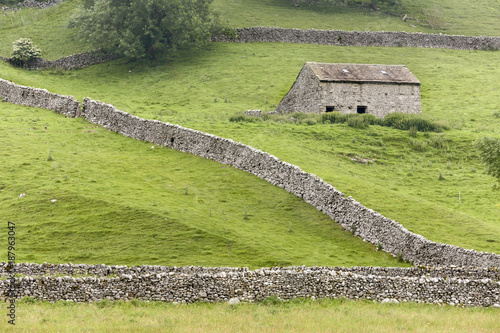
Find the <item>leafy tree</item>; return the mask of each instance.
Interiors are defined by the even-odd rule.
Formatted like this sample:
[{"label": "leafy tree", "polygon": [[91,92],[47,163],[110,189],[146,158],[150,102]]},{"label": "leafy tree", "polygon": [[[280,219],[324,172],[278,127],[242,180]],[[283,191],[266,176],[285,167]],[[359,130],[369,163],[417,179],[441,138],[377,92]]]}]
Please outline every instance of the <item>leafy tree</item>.
[{"label": "leafy tree", "polygon": [[482,161],[486,168],[487,173],[495,177],[500,183],[500,139],[489,137],[483,137],[476,142],[476,147],[478,148],[480,157]]},{"label": "leafy tree", "polygon": [[10,60],[12,64],[23,65],[27,64],[33,59],[41,55],[41,50],[37,48],[29,38],[21,38],[13,43],[13,49]]},{"label": "leafy tree", "polygon": [[206,45],[213,34],[223,33],[226,29],[222,24],[218,15],[211,10],[210,5],[213,0],[84,0],[69,26],[77,27],[81,38],[95,47],[130,58],[141,58],[145,57],[153,59],[161,58],[177,50],[195,48]]}]

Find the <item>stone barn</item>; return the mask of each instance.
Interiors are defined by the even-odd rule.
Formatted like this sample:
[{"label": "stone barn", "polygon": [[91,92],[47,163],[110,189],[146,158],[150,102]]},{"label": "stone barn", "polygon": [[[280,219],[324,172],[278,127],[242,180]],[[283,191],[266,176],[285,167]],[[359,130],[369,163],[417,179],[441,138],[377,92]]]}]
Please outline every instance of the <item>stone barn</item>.
[{"label": "stone barn", "polygon": [[420,82],[404,65],[340,64],[335,64],[307,62],[301,70],[295,82],[290,90],[275,109],[279,113],[292,113],[296,112],[319,113],[338,111],[345,113],[366,113],[381,118],[390,113],[396,112],[413,113],[421,113]]}]

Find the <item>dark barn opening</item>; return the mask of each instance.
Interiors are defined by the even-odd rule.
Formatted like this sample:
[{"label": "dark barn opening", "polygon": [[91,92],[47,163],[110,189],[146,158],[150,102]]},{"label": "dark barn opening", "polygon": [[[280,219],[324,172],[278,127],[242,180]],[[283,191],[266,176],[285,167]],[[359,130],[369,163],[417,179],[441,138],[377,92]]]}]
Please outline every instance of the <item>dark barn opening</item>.
[{"label": "dark barn opening", "polygon": [[332,112],[336,109],[335,108],[334,106],[326,106],[326,112]]},{"label": "dark barn opening", "polygon": [[357,106],[357,112],[358,114],[362,114],[366,113],[367,107],[368,106]]}]

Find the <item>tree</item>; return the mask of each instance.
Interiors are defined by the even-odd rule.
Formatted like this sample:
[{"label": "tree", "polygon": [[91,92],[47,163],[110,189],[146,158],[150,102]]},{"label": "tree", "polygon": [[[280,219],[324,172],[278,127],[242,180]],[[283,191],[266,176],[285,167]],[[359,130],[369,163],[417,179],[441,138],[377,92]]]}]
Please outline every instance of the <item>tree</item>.
[{"label": "tree", "polygon": [[13,43],[13,50],[11,54],[10,62],[14,64],[21,65],[25,65],[35,58],[41,56],[41,50],[37,48],[29,38],[21,38]]},{"label": "tree", "polygon": [[145,57],[153,59],[161,58],[180,49],[196,48],[207,44],[213,34],[223,33],[226,28],[222,25],[218,15],[209,8],[213,0],[85,0],[72,20],[70,26],[78,27],[79,37],[97,48],[131,58],[141,58]]},{"label": "tree", "polygon": [[487,173],[495,177],[500,183],[500,139],[489,137],[483,137],[476,142],[476,147],[478,148],[480,157],[482,161],[486,168]]}]

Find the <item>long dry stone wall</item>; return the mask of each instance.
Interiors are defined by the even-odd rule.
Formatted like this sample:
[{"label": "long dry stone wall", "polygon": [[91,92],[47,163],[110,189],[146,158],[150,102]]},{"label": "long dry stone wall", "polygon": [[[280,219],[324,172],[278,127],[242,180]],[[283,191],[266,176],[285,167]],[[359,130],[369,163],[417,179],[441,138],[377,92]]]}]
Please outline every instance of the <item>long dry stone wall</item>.
[{"label": "long dry stone wall", "polygon": [[[432,242],[420,235],[410,232],[400,224],[362,205],[351,197],[346,197],[339,191],[313,174],[306,173],[298,167],[285,162],[274,156],[249,146],[209,134],[156,120],[146,120],[119,110],[112,105],[86,98],[83,103],[81,113],[89,122],[101,125],[111,130],[135,139],[151,142],[229,165],[253,174],[300,197],[364,240],[381,247],[385,251],[395,256],[400,255],[416,264],[436,266],[451,265],[463,267],[500,267],[500,256],[496,254],[479,252],[445,244]],[[13,103],[50,109],[71,117],[80,116],[80,104],[72,97],[50,93],[46,90],[16,85],[11,82],[0,79],[0,97]]]},{"label": "long dry stone wall", "polygon": [[348,197],[315,175],[303,171],[298,167],[282,161],[274,156],[249,146],[209,134],[175,125],[154,120],[146,120],[119,110],[111,105],[86,98],[83,103],[82,114],[89,122],[101,125],[111,130],[136,139],[150,142],[217,161],[253,174],[296,195],[326,214],[348,230],[352,230],[354,234],[373,244],[381,246],[383,250],[394,255],[400,255],[416,264],[437,266],[448,265],[480,267],[500,267],[500,256],[495,254],[479,252],[445,244],[432,242],[420,235],[410,232],[400,224],[364,206],[352,198]]},{"label": "long dry stone wall", "polygon": [[[238,301],[259,301],[274,294],[284,300],[300,297],[307,298],[342,298],[397,302],[406,301],[465,306],[489,306],[500,307],[500,275],[497,269],[475,269],[389,268],[358,267],[348,268],[314,267],[301,267],[265,268],[252,271],[245,268],[226,268],[144,266],[138,267],[94,265],[81,265],[17,264],[14,271],[25,276],[15,278],[16,298],[31,297],[45,301],[68,300],[78,302],[91,302],[105,299],[118,300],[128,300],[135,299],[189,303],[198,301],[205,302],[218,302],[238,299]],[[11,280],[0,280],[0,295],[4,295],[10,286]],[[0,263],[0,272],[4,277],[12,273],[6,271],[7,263]]]},{"label": "long dry stone wall", "polygon": [[0,99],[5,102],[9,102],[22,105],[34,107],[45,108],[70,117],[78,117],[80,110],[80,104],[73,96],[66,96],[48,92],[47,90],[18,85],[6,80],[0,79]]},{"label": "long dry stone wall", "polygon": [[465,50],[481,50],[500,49],[500,37],[451,35],[397,32],[322,30],[311,29],[305,30],[274,27],[250,27],[246,28],[237,29],[237,37],[216,36],[212,38],[213,41],[222,42],[279,42],[309,44],[331,45],[340,46],[363,46],[386,47],[408,47],[439,48]]}]

